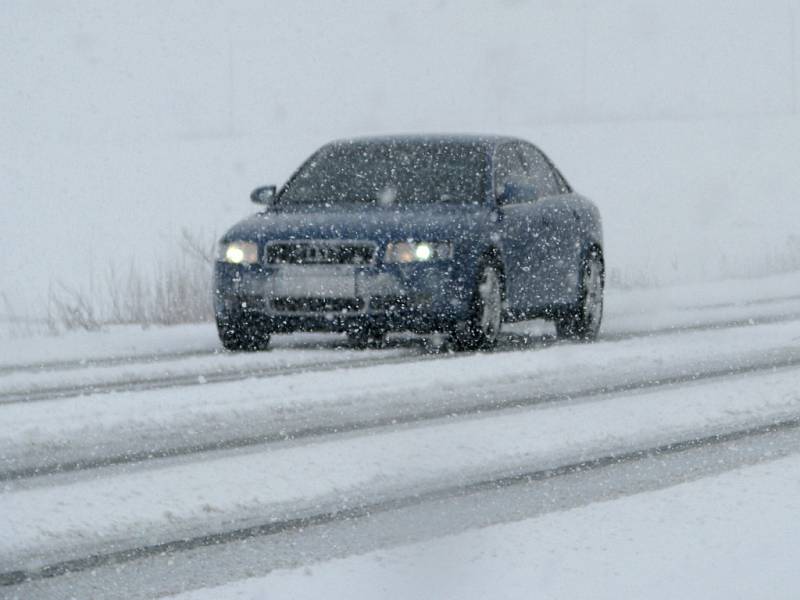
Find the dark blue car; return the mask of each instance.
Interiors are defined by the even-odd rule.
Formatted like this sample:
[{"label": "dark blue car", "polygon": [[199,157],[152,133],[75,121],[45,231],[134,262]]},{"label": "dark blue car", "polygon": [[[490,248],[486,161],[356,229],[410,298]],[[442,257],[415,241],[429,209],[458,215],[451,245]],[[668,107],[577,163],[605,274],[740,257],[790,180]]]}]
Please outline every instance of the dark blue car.
[{"label": "dark blue car", "polygon": [[475,136],[419,136],[357,139],[333,142],[316,151],[278,191],[273,185],[256,189],[250,197],[266,209],[236,224],[222,237],[215,269],[215,311],[220,339],[227,349],[250,350],[266,348],[272,333],[300,331],[346,332],[357,345],[379,343],[388,331],[448,332],[456,349],[490,349],[496,342],[502,322],[542,317],[553,320],[559,337],[591,340],[598,334],[602,313],[604,270],[601,222],[598,210],[589,200],[575,193],[549,159],[534,145],[515,138]]}]

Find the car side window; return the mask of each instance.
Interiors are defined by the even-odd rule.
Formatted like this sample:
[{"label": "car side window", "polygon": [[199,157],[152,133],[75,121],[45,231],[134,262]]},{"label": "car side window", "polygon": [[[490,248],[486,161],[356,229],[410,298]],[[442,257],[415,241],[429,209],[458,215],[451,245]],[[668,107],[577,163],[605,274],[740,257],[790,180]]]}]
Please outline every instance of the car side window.
[{"label": "car side window", "polygon": [[539,150],[532,146],[526,145],[522,147],[523,165],[526,174],[537,190],[537,196],[539,197],[562,194],[566,191],[564,184],[549,162]]},{"label": "car side window", "polygon": [[520,184],[528,179],[525,173],[522,156],[514,145],[510,144],[505,144],[497,150],[494,161],[494,178],[495,194],[499,197],[504,193],[507,184]]}]

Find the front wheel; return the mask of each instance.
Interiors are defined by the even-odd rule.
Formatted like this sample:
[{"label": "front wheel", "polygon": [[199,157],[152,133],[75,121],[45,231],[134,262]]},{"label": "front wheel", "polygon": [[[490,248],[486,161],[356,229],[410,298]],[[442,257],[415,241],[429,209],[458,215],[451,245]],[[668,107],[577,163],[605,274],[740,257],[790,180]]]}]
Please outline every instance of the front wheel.
[{"label": "front wheel", "polygon": [[270,339],[270,333],[263,328],[260,324],[242,315],[228,314],[217,315],[217,329],[220,340],[224,348],[231,351],[254,351],[265,350],[268,346]]},{"label": "front wheel", "polygon": [[502,293],[500,273],[498,268],[490,263],[484,265],[479,272],[472,298],[471,314],[468,320],[458,324],[451,337],[456,350],[470,350],[491,349],[496,345],[502,321]]},{"label": "front wheel", "polygon": [[595,340],[599,332],[603,311],[604,275],[604,263],[601,254],[595,249],[587,255],[581,262],[579,281],[579,296],[577,304],[555,319],[557,338],[564,339],[591,341]]}]

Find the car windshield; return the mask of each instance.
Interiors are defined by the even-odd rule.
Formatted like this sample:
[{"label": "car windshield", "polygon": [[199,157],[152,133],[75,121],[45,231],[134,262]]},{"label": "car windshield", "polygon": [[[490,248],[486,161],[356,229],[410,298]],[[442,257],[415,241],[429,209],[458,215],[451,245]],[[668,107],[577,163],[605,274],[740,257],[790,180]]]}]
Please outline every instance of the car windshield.
[{"label": "car windshield", "polygon": [[286,186],[279,200],[280,206],[350,204],[384,206],[415,204],[479,202],[483,198],[487,168],[485,151],[477,144],[459,143],[390,142],[386,143],[344,143],[327,146],[310,158]]}]

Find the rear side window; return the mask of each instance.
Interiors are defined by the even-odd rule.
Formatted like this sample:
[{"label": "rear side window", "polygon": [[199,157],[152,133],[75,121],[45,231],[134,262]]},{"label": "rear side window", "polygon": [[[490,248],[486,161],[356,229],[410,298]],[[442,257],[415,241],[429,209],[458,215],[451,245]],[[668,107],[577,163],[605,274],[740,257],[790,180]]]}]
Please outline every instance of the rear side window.
[{"label": "rear side window", "polygon": [[534,185],[536,189],[538,197],[557,195],[567,191],[566,185],[554,170],[549,162],[539,150],[531,146],[526,145],[521,148],[522,152],[523,167],[528,178]]},{"label": "rear side window", "polygon": [[494,161],[494,179],[495,193],[498,195],[502,193],[507,182],[518,182],[526,178],[522,157],[515,146],[510,144],[507,144],[500,147],[497,151]]}]

